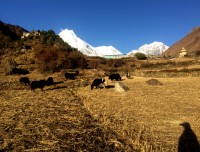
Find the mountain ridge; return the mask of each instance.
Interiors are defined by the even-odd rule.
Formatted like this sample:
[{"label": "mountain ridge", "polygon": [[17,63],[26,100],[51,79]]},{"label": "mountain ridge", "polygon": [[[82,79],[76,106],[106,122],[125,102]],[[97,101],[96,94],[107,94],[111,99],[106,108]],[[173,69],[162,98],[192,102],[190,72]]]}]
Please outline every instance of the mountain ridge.
[{"label": "mountain ridge", "polygon": [[118,50],[112,46],[103,46],[95,47],[82,40],[82,39],[77,36],[73,30],[63,29],[58,35],[66,42],[73,47],[76,48],[82,53],[89,56],[98,56],[102,57],[106,55],[121,55],[122,53]]},{"label": "mountain ridge", "polygon": [[185,48],[189,54],[193,53],[200,50],[200,27],[197,27],[195,28],[189,33],[185,35],[185,36],[175,43],[169,48],[164,52],[162,56],[178,57],[180,53],[182,48]]},{"label": "mountain ridge", "polygon": [[155,56],[157,56],[161,54],[170,47],[168,47],[168,46],[161,42],[154,41],[154,42],[149,44],[145,44],[138,48],[138,50],[133,50],[130,52],[126,54],[129,56],[130,56],[136,53],[142,53],[148,56],[150,55]]},{"label": "mountain ridge", "polygon": [[[165,43],[155,41],[155,42],[149,44],[145,44],[137,49],[138,50],[133,50],[127,53],[127,56],[135,55],[133,54],[139,52],[149,55],[165,57],[167,56],[174,57],[178,57],[183,47],[186,49],[189,54],[193,53],[200,51],[200,27],[198,26],[191,30],[191,32],[187,34],[181,39],[169,47],[164,44]],[[94,47],[88,43],[85,42],[75,34],[73,30],[68,30],[68,32],[71,37],[72,38],[67,38],[63,40],[63,41],[68,43],[69,45],[78,50],[83,54],[89,56],[98,56],[103,57],[106,55],[122,55],[122,53],[114,47],[112,46],[102,46]],[[12,43],[16,40],[20,40],[20,39],[23,34],[23,32],[30,32],[19,26],[3,23],[4,22],[0,21],[0,32],[1,30],[0,37],[1,39],[0,48],[14,48],[14,43]],[[63,39],[61,35],[62,30],[58,35]],[[81,45],[77,45],[78,40],[79,41]],[[71,40],[72,42],[68,41]]]},{"label": "mountain ridge", "polygon": [[90,56],[97,56],[96,52],[94,52],[94,48],[89,44],[83,41],[83,40],[76,36],[76,35],[73,30],[63,29],[65,30],[63,30],[58,34],[63,40],[63,41],[68,43],[71,47],[76,48],[82,53],[87,55]]},{"label": "mountain ridge", "polygon": [[9,41],[20,39],[23,34],[23,32],[27,32],[28,31],[23,28],[19,26],[15,25],[8,24],[4,23],[1,21],[0,22],[0,31],[1,31],[0,35],[2,40],[5,39],[6,36]]}]

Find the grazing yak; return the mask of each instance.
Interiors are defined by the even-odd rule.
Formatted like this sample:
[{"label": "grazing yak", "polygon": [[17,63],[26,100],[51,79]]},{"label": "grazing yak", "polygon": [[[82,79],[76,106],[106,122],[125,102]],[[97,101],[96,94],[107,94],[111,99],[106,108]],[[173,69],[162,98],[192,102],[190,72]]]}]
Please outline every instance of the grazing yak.
[{"label": "grazing yak", "polygon": [[119,73],[117,73],[109,75],[109,78],[112,82],[113,80],[120,81],[121,81],[121,77]]},{"label": "grazing yak", "polygon": [[75,78],[79,73],[79,71],[77,70],[74,72],[69,72],[65,73],[65,78],[68,79],[74,80]]},{"label": "grazing yak", "polygon": [[53,77],[49,77],[46,81],[46,85],[49,86],[54,84],[54,82]]},{"label": "grazing yak", "polygon": [[98,88],[102,83],[104,86],[105,79],[97,78],[99,79],[95,79],[91,85],[91,91],[94,87]]},{"label": "grazing yak", "polygon": [[45,80],[41,80],[39,81],[33,81],[30,83],[30,87],[32,91],[33,91],[38,88],[39,88],[43,91],[44,86],[45,88],[46,82]]},{"label": "grazing yak", "polygon": [[29,74],[29,71],[25,69],[20,68],[16,68],[16,67],[12,69],[10,74],[14,74],[23,75]]},{"label": "grazing yak", "polygon": [[28,84],[29,86],[30,82],[30,81],[28,77],[21,77],[19,80],[20,83],[23,84],[27,85]]}]

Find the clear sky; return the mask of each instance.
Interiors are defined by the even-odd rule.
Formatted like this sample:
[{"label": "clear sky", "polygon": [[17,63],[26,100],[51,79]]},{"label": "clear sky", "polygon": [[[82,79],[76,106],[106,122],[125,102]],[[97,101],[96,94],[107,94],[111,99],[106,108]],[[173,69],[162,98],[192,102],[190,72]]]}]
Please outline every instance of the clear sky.
[{"label": "clear sky", "polygon": [[47,30],[52,29],[58,34],[61,30],[65,28],[74,30],[77,36],[85,41],[95,47],[105,45],[111,45],[123,53],[127,53],[142,46],[142,45],[151,43],[155,41],[159,41],[169,46],[181,39],[195,27],[200,25],[200,0],[0,0],[0,21],[10,24],[18,25],[30,31],[33,30]]}]

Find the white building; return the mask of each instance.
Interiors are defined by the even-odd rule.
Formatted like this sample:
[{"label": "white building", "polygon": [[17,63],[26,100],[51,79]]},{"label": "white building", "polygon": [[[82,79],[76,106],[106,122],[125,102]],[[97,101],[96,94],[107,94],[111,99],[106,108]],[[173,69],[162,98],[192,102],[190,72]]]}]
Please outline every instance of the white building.
[{"label": "white building", "polygon": [[185,48],[183,47],[179,55],[179,58],[184,58],[187,54],[187,52]]}]

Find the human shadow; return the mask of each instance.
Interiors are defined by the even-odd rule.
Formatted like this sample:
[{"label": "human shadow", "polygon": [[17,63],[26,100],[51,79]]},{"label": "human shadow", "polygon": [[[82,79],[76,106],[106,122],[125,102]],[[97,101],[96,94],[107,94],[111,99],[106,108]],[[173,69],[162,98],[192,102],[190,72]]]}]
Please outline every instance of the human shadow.
[{"label": "human shadow", "polygon": [[200,152],[200,146],[196,135],[192,129],[191,128],[190,124],[188,122],[184,122],[180,124],[179,125],[183,126],[183,130],[184,129],[182,133],[179,138],[178,145],[178,152]]}]

